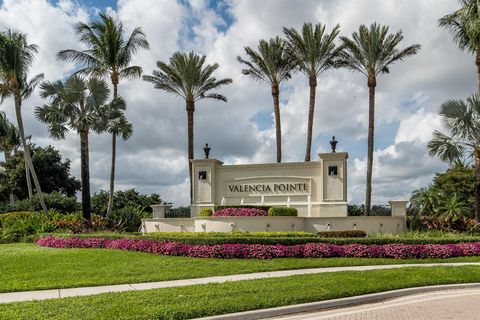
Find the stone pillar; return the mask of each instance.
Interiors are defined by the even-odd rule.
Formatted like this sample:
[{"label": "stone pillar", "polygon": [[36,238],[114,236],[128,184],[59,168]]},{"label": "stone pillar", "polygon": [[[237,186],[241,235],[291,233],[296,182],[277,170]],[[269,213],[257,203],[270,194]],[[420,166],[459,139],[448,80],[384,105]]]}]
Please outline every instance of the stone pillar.
[{"label": "stone pillar", "polygon": [[166,212],[171,206],[170,204],[162,203],[160,204],[150,205],[153,211],[152,217],[155,219],[161,219],[165,218],[165,214]]},{"label": "stone pillar", "polygon": [[333,152],[331,153],[327,153],[319,154],[322,164],[322,192],[321,199],[325,202],[347,202],[347,163],[348,153],[344,152]]},{"label": "stone pillar", "polygon": [[220,166],[224,163],[216,159],[192,159],[192,172],[193,196],[191,208],[191,216],[194,217],[198,216],[198,213],[201,208],[214,208],[216,199],[215,180],[215,170],[217,166]]},{"label": "stone pillar", "polygon": [[408,202],[409,201],[401,200],[391,200],[393,201],[389,201],[389,203],[391,206],[391,215],[394,216],[406,217],[406,206]]}]

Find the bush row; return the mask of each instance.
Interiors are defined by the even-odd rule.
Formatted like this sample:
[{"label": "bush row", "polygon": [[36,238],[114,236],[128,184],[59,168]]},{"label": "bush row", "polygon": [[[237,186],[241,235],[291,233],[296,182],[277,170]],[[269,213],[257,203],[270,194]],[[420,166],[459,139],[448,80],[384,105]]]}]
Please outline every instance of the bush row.
[{"label": "bush row", "polygon": [[359,230],[347,230],[343,231],[322,231],[317,233],[317,236],[321,237],[330,238],[364,238],[368,235],[365,231]]},{"label": "bush row", "polygon": [[77,238],[65,238],[45,237],[35,241],[39,246],[58,248],[98,248],[119,249],[129,251],[137,251],[155,254],[204,258],[252,258],[261,259],[284,258],[318,258],[341,257],[368,258],[394,258],[398,259],[425,258],[447,258],[465,256],[480,256],[480,242],[470,243],[448,244],[408,245],[402,244],[368,245],[357,244],[339,245],[324,243],[310,243],[290,246],[280,245],[245,244],[197,245],[193,245],[174,242],[137,239]]},{"label": "bush row", "polygon": [[111,239],[145,239],[150,240],[175,242],[194,245],[244,244],[283,245],[293,245],[311,243],[326,243],[339,245],[352,244],[374,245],[395,244],[446,244],[457,243],[480,242],[480,237],[460,237],[453,239],[433,238],[429,239],[369,238],[332,238],[312,236],[293,236],[280,234],[274,237],[270,236],[258,236],[257,233],[242,233],[224,233],[224,236],[207,233],[203,236],[198,233],[154,233],[141,236],[137,234],[108,233],[106,234],[80,234],[76,235],[70,234],[52,234],[46,233],[41,236],[50,236],[66,238],[76,237],[81,238],[101,237]]}]

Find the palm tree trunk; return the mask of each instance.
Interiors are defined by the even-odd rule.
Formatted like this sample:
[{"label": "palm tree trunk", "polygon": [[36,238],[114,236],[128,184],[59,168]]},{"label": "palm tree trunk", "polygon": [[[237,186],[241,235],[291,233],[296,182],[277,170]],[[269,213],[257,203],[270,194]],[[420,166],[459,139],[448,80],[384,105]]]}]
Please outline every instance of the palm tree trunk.
[{"label": "palm tree trunk", "polygon": [[[106,216],[108,217],[112,214],[113,210],[114,185],[115,175],[116,150],[116,134],[112,132],[112,151],[111,168],[109,186],[109,196]],[[118,76],[116,79],[113,75],[112,77],[113,89],[114,89],[113,94],[113,99],[117,98],[118,92]]]},{"label": "palm tree trunk", "polygon": [[476,52],[476,61],[475,61],[477,69],[477,85],[478,93],[480,93],[480,48],[478,48]]},{"label": "palm tree trunk", "polygon": [[84,220],[88,225],[91,218],[91,209],[90,186],[89,158],[89,148],[88,133],[88,129],[84,129],[80,132],[81,152],[81,173],[82,195],[82,212]]},{"label": "palm tree trunk", "polygon": [[25,138],[24,130],[23,121],[21,113],[21,99],[20,94],[18,91],[14,93],[15,107],[17,122],[19,133],[24,150],[24,154],[26,165],[27,171],[29,170],[32,176],[33,180],[40,202],[42,208],[44,212],[48,211],[44,202],[43,196],[39,182],[33,164],[30,154],[29,148]]},{"label": "palm tree trunk", "polygon": [[309,162],[311,158],[311,149],[312,141],[313,123],[314,118],[315,100],[317,82],[316,75],[311,75],[309,78],[310,93],[309,108],[308,120],[307,129],[307,140],[306,147],[305,162]]},{"label": "palm tree trunk", "polygon": [[190,190],[190,201],[193,205],[193,179],[192,164],[191,160],[194,159],[194,115],[195,107],[193,99],[189,101],[187,100],[186,104],[187,116],[188,138],[188,150],[189,168]]},{"label": "palm tree trunk", "polygon": [[[10,205],[14,205],[14,201],[15,202],[13,193],[12,193],[10,189],[9,198]],[[7,162],[9,160],[10,156],[8,151],[6,150],[4,150],[4,154],[5,162]]]},{"label": "palm tree trunk", "polygon": [[274,104],[274,114],[275,118],[276,136],[276,147],[277,163],[280,163],[282,158],[281,141],[281,122],[280,118],[279,99],[279,89],[278,85],[272,85],[271,89],[271,93],[273,98]]},{"label": "palm tree trunk", "polygon": [[115,172],[115,168],[116,160],[115,162],[116,156],[116,135],[112,133],[112,149],[111,168],[110,177],[109,194],[109,198],[107,212],[107,217],[108,217],[112,214],[113,210],[113,202],[114,188]]},{"label": "palm tree trunk", "polygon": [[475,219],[478,224],[480,221],[480,152],[475,152],[474,156],[475,164],[475,175],[476,177],[474,193],[475,191]]},{"label": "palm tree trunk", "polygon": [[372,176],[373,162],[374,140],[374,124],[375,102],[375,97],[376,77],[372,76],[368,78],[369,98],[369,112],[368,135],[367,158],[367,169],[366,190],[365,211],[365,215],[369,215],[371,206],[372,186]]},{"label": "palm tree trunk", "polygon": [[28,194],[29,199],[32,199],[33,195],[33,190],[31,182],[30,172],[28,163],[26,157],[24,157],[25,163],[25,170],[26,182],[27,186]]}]

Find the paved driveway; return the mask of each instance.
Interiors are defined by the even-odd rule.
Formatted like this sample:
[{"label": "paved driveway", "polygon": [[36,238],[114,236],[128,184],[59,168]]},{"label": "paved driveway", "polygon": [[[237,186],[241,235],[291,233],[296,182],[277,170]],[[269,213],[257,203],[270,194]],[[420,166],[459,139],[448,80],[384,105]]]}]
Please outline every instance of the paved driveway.
[{"label": "paved driveway", "polygon": [[449,320],[453,319],[466,320],[480,320],[480,289],[465,289],[422,294],[375,303],[352,307],[319,312],[301,314],[272,318],[268,319],[297,320]]}]

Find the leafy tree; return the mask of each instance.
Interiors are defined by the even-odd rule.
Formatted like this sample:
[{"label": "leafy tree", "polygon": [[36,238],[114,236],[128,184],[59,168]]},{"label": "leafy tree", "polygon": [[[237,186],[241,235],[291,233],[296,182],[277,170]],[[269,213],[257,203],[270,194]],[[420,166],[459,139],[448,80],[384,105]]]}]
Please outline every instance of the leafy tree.
[{"label": "leafy tree", "polygon": [[[152,210],[149,206],[155,204],[163,202],[159,195],[154,193],[149,195],[144,194],[140,194],[137,190],[133,189],[129,189],[121,192],[121,190],[115,192],[114,197],[114,211],[119,210],[128,206],[135,207],[140,207],[146,211],[144,212],[152,212]],[[93,194],[92,199],[92,212],[97,215],[105,216],[107,211],[107,206],[106,206],[109,194],[107,191],[102,190],[99,192]]]},{"label": "leafy tree", "polygon": [[314,26],[310,23],[304,23],[301,33],[293,28],[282,28],[288,40],[288,44],[296,63],[298,69],[307,76],[309,81],[310,95],[307,134],[307,141],[306,146],[305,161],[310,161],[315,103],[317,80],[318,76],[323,72],[335,66],[335,60],[342,47],[337,47],[334,42],[340,31],[340,26],[336,25],[329,34],[325,30],[325,25],[319,23]]},{"label": "leafy tree", "polygon": [[442,118],[445,128],[449,131],[449,135],[443,133],[438,131],[434,131],[432,140],[428,143],[429,155],[439,157],[442,161],[452,163],[458,160],[462,160],[466,156],[470,156],[473,158],[475,167],[475,185],[474,189],[475,199],[475,219],[480,223],[480,96],[478,93],[464,100],[448,100],[441,105],[439,114]]},{"label": "leafy tree", "polygon": [[200,56],[193,52],[187,53],[177,52],[173,54],[168,64],[159,60],[157,64],[158,70],[154,70],[152,74],[143,76],[144,80],[154,84],[154,88],[173,94],[185,100],[187,115],[188,139],[188,151],[190,182],[190,198],[192,202],[192,166],[190,160],[194,158],[194,114],[196,102],[202,99],[213,99],[227,102],[227,98],[220,94],[211,91],[233,82],[228,78],[217,80],[212,74],[220,67],[217,63],[211,65],[205,64],[206,56]]},{"label": "leafy tree", "polygon": [[369,215],[371,205],[372,183],[373,154],[374,146],[374,124],[375,102],[375,90],[377,83],[377,78],[379,75],[389,73],[391,65],[417,53],[421,45],[415,44],[399,50],[398,46],[403,39],[402,30],[394,34],[389,34],[389,27],[373,23],[368,27],[364,25],[360,26],[358,32],[354,32],[351,39],[346,37],[341,37],[344,47],[339,60],[339,66],[363,74],[367,79],[367,85],[369,89],[369,110],[368,133],[367,168],[365,214]]},{"label": "leafy tree", "polygon": [[[48,99],[48,104],[36,108],[35,112],[36,118],[47,124],[50,136],[55,139],[64,140],[69,131],[75,131],[80,137],[81,172],[82,194],[82,209],[83,217],[86,221],[90,221],[91,215],[89,153],[89,133],[92,131],[99,133],[106,129],[102,124],[105,122],[104,117],[106,116],[103,108],[114,109],[109,106],[106,107],[109,96],[109,90],[106,82],[93,78],[86,80],[74,75],[63,82],[59,80],[53,83],[47,81],[42,83],[40,96],[44,99]],[[124,101],[118,96],[112,103],[124,105]]]},{"label": "leafy tree", "polygon": [[[140,66],[130,65],[132,57],[141,49],[149,49],[149,45],[145,35],[139,27],[135,28],[130,35],[126,38],[122,23],[117,21],[111,16],[106,14],[100,13],[100,20],[89,25],[84,23],[79,23],[76,28],[78,34],[82,43],[87,46],[86,50],[81,51],[69,49],[58,52],[57,58],[61,60],[68,61],[77,62],[85,66],[76,72],[78,74],[89,75],[97,77],[109,77],[113,86],[113,99],[116,99],[118,95],[118,86],[120,79],[132,79],[139,78],[143,72]],[[112,159],[110,177],[110,195],[108,205],[108,215],[112,214],[115,173],[116,139],[118,135],[116,130],[112,130]]]},{"label": "leafy tree", "polygon": [[[16,151],[20,144],[20,138],[17,130],[13,123],[11,123],[3,112],[0,112],[0,151],[3,151],[5,162],[9,159],[12,153]],[[13,204],[14,202],[14,196],[12,190],[9,190],[7,183],[0,188],[5,192],[8,192],[10,203]]]},{"label": "leafy tree", "polygon": [[282,158],[281,137],[281,126],[279,102],[280,88],[281,83],[291,78],[291,73],[295,66],[295,61],[288,52],[286,42],[280,38],[276,37],[268,41],[262,40],[259,43],[257,52],[249,47],[244,48],[249,60],[245,60],[239,56],[238,61],[246,66],[242,73],[249,76],[258,81],[263,81],[270,85],[274,104],[274,109],[276,136],[277,162],[280,163]]},{"label": "leafy tree", "polygon": [[22,114],[22,102],[30,96],[36,86],[43,78],[43,74],[39,74],[35,76],[28,82],[27,77],[28,71],[34,60],[34,56],[37,52],[37,45],[27,43],[26,35],[15,31],[9,30],[0,34],[0,93],[1,103],[6,97],[14,97],[15,110],[20,138],[24,149],[25,172],[29,198],[33,195],[32,187],[30,181],[30,174],[32,176],[43,210],[47,211],[42,194],[41,186],[32,162],[30,151],[25,136]]},{"label": "leafy tree", "polygon": [[[63,160],[58,150],[51,146],[43,147],[37,146],[33,144],[28,148],[32,153],[32,161],[37,169],[38,178],[40,179],[42,189],[47,193],[58,192],[70,197],[74,196],[81,186],[80,182],[70,175],[70,160],[67,159]],[[9,185],[16,199],[23,199],[28,198],[28,191],[26,185],[25,166],[23,150],[19,150],[10,157],[7,161],[0,164],[3,169],[4,173],[0,178],[0,185]]]},{"label": "leafy tree", "polygon": [[439,21],[440,26],[445,28],[452,33],[454,40],[462,51],[466,51],[475,55],[475,62],[477,69],[477,83],[479,93],[480,91],[480,2],[477,0],[459,0],[461,8],[441,18]]},{"label": "leafy tree", "polygon": [[466,165],[459,161],[457,161],[443,173],[437,173],[433,179],[433,182],[431,188],[433,192],[444,194],[448,197],[452,196],[456,194],[459,203],[464,207],[469,209],[473,217],[475,198],[475,168]]}]

